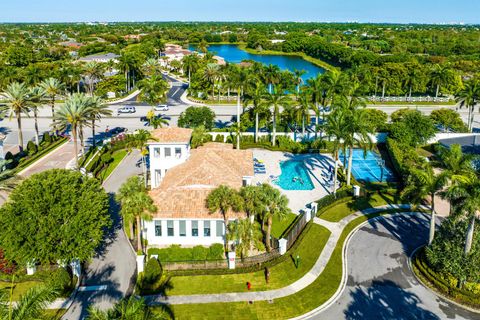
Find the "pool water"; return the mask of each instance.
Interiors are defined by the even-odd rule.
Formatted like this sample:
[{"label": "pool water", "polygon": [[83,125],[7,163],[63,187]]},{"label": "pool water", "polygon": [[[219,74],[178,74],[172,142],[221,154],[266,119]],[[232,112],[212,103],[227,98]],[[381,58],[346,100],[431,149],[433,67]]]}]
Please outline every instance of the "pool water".
[{"label": "pool water", "polygon": [[[353,149],[352,173],[356,180],[362,182],[390,182],[395,181],[395,177],[393,173],[389,168],[385,166],[383,161],[379,154],[372,151],[367,151],[366,157],[362,149]],[[344,162],[344,157],[341,151],[340,156],[340,161]],[[346,163],[348,167],[348,150],[347,153],[347,159],[345,159],[345,163]]]},{"label": "pool water", "polygon": [[308,171],[306,167],[302,161],[288,160],[280,163],[281,171],[281,175],[276,179],[275,183],[283,189],[286,190],[313,190],[314,186],[309,176]]}]

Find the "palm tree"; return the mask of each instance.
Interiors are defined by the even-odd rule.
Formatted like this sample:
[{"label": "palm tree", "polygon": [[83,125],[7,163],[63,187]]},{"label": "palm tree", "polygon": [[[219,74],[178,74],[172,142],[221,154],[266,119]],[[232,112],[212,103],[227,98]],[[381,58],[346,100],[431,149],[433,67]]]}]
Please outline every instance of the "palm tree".
[{"label": "palm tree", "polygon": [[435,64],[432,69],[430,73],[431,83],[436,87],[435,94],[435,98],[437,98],[441,88],[441,86],[445,85],[452,81],[454,77],[454,73],[450,66],[446,64],[443,65]]},{"label": "palm tree", "polygon": [[167,320],[172,319],[172,312],[167,310],[165,306],[161,312],[157,308],[155,312],[150,309],[144,299],[133,296],[128,297],[121,300],[111,309],[103,311],[92,306],[89,306],[87,320]]},{"label": "palm tree", "polygon": [[137,176],[133,176],[128,179],[120,188],[117,194],[117,200],[121,205],[121,214],[125,222],[129,223],[130,231],[130,237],[133,238],[133,223],[135,220],[137,239],[137,249],[142,250],[141,228],[142,224],[142,220],[150,221],[152,218],[152,213],[156,212],[157,209],[147,192],[146,187],[142,179]]},{"label": "palm tree", "polygon": [[148,111],[146,116],[149,125],[153,126],[154,129],[161,128],[165,126],[168,126],[169,122],[167,119],[160,115],[156,116],[155,113],[155,111],[153,109]]},{"label": "palm tree", "polygon": [[229,239],[236,241],[236,248],[240,253],[242,259],[248,256],[249,251],[253,248],[259,250],[263,250],[263,245],[261,239],[262,235],[259,227],[258,222],[247,219],[242,219],[234,222],[229,225]]},{"label": "palm tree", "polygon": [[141,93],[138,98],[143,100],[151,105],[154,105],[167,100],[167,92],[169,88],[168,83],[160,76],[155,75],[150,78],[146,78],[138,82],[138,88],[141,89]]},{"label": "palm tree", "polygon": [[121,71],[124,72],[126,81],[126,92],[130,91],[131,87],[131,80],[132,71],[136,69],[138,66],[138,61],[136,57],[132,54],[123,51],[118,59],[118,64]]},{"label": "palm tree", "polygon": [[215,97],[215,86],[219,73],[219,67],[217,64],[213,63],[208,63],[205,69],[203,77],[204,79],[212,84],[212,99],[216,98]]},{"label": "palm tree", "polygon": [[148,185],[147,174],[146,157],[148,153],[148,147],[147,149],[148,142],[158,140],[152,136],[151,132],[141,129],[136,131],[135,135],[127,135],[127,146],[131,148],[135,148],[140,150],[142,157],[142,161],[144,177],[145,185],[146,186]]},{"label": "palm tree", "polygon": [[272,139],[272,146],[276,146],[276,130],[277,118],[279,115],[280,110],[280,106],[285,107],[289,106],[292,102],[289,96],[284,94],[282,88],[274,88],[273,93],[269,93],[264,96],[265,103],[269,105],[272,109],[273,124]]},{"label": "palm tree", "polygon": [[93,96],[89,98],[88,115],[90,119],[91,123],[92,135],[92,147],[96,147],[95,130],[96,125],[95,122],[101,120],[101,118],[107,116],[111,116],[112,112],[108,105],[98,96]]},{"label": "palm tree", "polygon": [[190,54],[192,55],[185,56],[182,60],[182,64],[184,72],[188,74],[188,80],[190,86],[191,80],[191,73],[196,71],[196,70],[199,66],[200,61],[199,60],[198,54],[194,53]]},{"label": "palm tree", "polygon": [[79,136],[82,140],[83,135],[82,130],[82,126],[88,126],[88,122],[90,120],[90,102],[88,97],[84,94],[77,94],[77,93],[68,97],[67,99],[55,116],[52,126],[53,126],[62,130],[66,129],[71,125],[71,130],[75,153],[76,166],[78,167],[78,144],[77,139]]},{"label": "palm tree", "polygon": [[221,185],[210,192],[206,200],[206,205],[211,214],[219,212],[222,216],[224,221],[225,229],[224,248],[227,253],[228,251],[228,224],[229,214],[231,210],[237,212],[241,210],[242,206],[242,200],[237,191],[225,185]]},{"label": "palm tree", "polygon": [[91,61],[84,65],[84,75],[88,78],[89,90],[90,95],[93,95],[94,88],[95,82],[102,78],[104,73],[103,65],[100,63],[95,61]]},{"label": "palm tree", "polygon": [[243,208],[246,212],[249,217],[252,218],[260,214],[263,206],[262,201],[262,195],[260,187],[258,186],[249,185],[241,188],[239,193],[243,200]]},{"label": "palm tree", "polygon": [[267,184],[262,184],[261,189],[264,207],[262,220],[266,222],[267,228],[265,231],[265,243],[267,252],[271,252],[271,231],[273,220],[274,218],[282,220],[291,212],[288,206],[288,198],[284,195],[278,190]]},{"label": "palm tree", "polygon": [[159,63],[158,59],[154,58],[150,58],[146,60],[142,67],[143,71],[144,74],[148,77],[152,77],[159,74],[161,69],[160,63]]},{"label": "palm tree", "polygon": [[204,54],[207,54],[208,50],[208,42],[204,39],[202,39],[200,43],[198,45],[198,50]]},{"label": "palm tree", "polygon": [[270,64],[264,68],[263,73],[263,77],[265,81],[268,85],[269,90],[268,88],[269,93],[273,92],[274,85],[278,83],[280,78],[280,70],[278,66]]},{"label": "palm tree", "polygon": [[453,183],[448,187],[444,194],[445,197],[449,199],[454,208],[453,212],[455,217],[458,219],[468,219],[470,222],[467,232],[464,251],[466,255],[471,252],[475,226],[475,222],[477,218],[477,213],[480,209],[480,180],[475,174],[471,177],[459,182]]},{"label": "palm tree", "polygon": [[407,185],[403,192],[403,196],[407,197],[411,202],[417,204],[421,202],[425,197],[429,196],[431,200],[431,219],[430,217],[429,245],[433,242],[435,233],[435,197],[444,187],[447,181],[447,174],[443,172],[439,174],[435,174],[431,165],[427,163],[427,164],[419,168],[413,168],[410,170],[410,174],[407,180]]},{"label": "palm tree", "polygon": [[300,87],[303,83],[304,82],[302,78],[302,76],[307,72],[304,70],[299,70],[295,69],[294,72],[294,82],[296,86],[296,93],[299,94],[300,92]]},{"label": "palm tree", "polygon": [[297,111],[302,122],[302,136],[306,135],[305,134],[306,119],[309,119],[310,114],[309,113],[309,112],[312,108],[311,99],[307,91],[305,91],[300,94],[299,93]]},{"label": "palm tree", "polygon": [[476,105],[480,100],[480,83],[478,79],[473,79],[466,82],[464,88],[456,94],[456,100],[459,104],[460,108],[466,107],[468,110],[468,128],[471,133],[473,126],[473,121],[474,117],[473,115],[474,109]]},{"label": "palm tree", "polygon": [[21,117],[22,113],[28,113],[29,109],[29,95],[28,88],[22,83],[15,82],[10,84],[9,84],[1,96],[6,102],[6,109],[10,111],[10,120],[14,115],[17,119],[18,137],[18,145],[22,151],[24,146],[23,141],[22,121]]},{"label": "palm tree", "polygon": [[39,145],[39,138],[38,117],[38,110],[42,103],[45,96],[45,91],[40,87],[34,87],[29,89],[30,108],[33,112],[34,116],[35,138],[35,142],[38,147]]},{"label": "palm tree", "polygon": [[57,79],[55,78],[50,78],[46,79],[40,83],[40,87],[45,91],[45,95],[50,99],[50,103],[52,114],[52,119],[56,118],[55,117],[55,101],[58,96],[64,93],[65,89],[65,88],[64,84]]},{"label": "palm tree", "polygon": [[[19,300],[14,302],[12,299],[12,291],[9,295],[6,290],[0,290],[0,320],[33,320],[40,319],[43,315],[49,304],[55,300],[58,295],[57,291],[51,287],[41,286],[29,289],[26,293],[21,296]],[[12,288],[14,285],[12,280],[12,282]]]},{"label": "palm tree", "polygon": [[438,151],[438,155],[440,159],[440,165],[446,173],[449,180],[453,183],[460,181],[464,181],[465,177],[472,178],[475,172],[472,166],[472,162],[476,156],[469,154],[463,153],[461,145],[457,144],[452,144],[449,148],[443,147]]},{"label": "palm tree", "polygon": [[315,113],[317,126],[316,127],[315,134],[317,134],[320,128],[320,119],[321,111],[320,106],[325,106],[326,102],[327,94],[325,86],[324,75],[318,74],[315,78],[311,78],[307,80],[308,88],[313,103],[314,101],[314,106],[312,106],[312,109]]},{"label": "palm tree", "polygon": [[257,81],[253,88],[247,89],[246,94],[243,100],[244,107],[248,107],[251,103],[252,107],[251,108],[255,115],[255,142],[258,142],[259,118],[259,114],[264,114],[268,113],[269,106],[264,103],[264,98],[267,93],[267,91],[263,83]]},{"label": "palm tree", "polygon": [[326,132],[329,137],[333,137],[332,152],[334,163],[334,173],[333,190],[333,194],[336,195],[336,188],[338,177],[338,172],[339,152],[341,148],[341,144],[346,134],[347,119],[343,110],[339,108],[330,113],[328,120],[325,127]]}]

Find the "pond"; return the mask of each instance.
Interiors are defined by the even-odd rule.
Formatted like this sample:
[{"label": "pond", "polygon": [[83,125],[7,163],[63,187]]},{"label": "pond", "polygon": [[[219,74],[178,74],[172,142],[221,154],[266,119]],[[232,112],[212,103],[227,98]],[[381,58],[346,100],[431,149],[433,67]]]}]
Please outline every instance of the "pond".
[{"label": "pond", "polygon": [[[293,72],[295,70],[303,70],[307,72],[301,77],[305,81],[310,78],[316,77],[318,73],[322,74],[326,71],[318,66],[297,56],[279,55],[271,55],[251,54],[241,49],[236,45],[228,45],[209,45],[208,50],[216,55],[225,59],[225,61],[232,63],[238,63],[244,60],[253,60],[267,65],[271,64],[276,65],[282,70],[288,70]],[[189,50],[195,50],[196,47],[190,46]]]}]

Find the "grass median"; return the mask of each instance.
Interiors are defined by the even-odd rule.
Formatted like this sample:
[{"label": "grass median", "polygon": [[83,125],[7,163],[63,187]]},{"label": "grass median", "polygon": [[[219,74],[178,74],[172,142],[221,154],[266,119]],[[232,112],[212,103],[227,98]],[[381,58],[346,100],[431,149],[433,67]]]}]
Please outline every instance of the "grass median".
[{"label": "grass median", "polygon": [[[172,278],[170,283],[173,288],[167,292],[169,296],[176,295],[204,294],[215,293],[238,292],[243,292],[247,291],[246,283],[250,282],[252,286],[250,291],[260,291],[271,290],[288,286],[303,276],[313,267],[324,247],[331,233],[325,228],[316,224],[312,224],[307,233],[295,251],[291,253],[292,257],[270,268],[269,267],[270,277],[268,285],[265,279],[265,275],[263,270],[250,273],[218,275],[177,276]],[[300,265],[296,268],[293,257],[300,256]]]},{"label": "grass median", "polygon": [[356,227],[369,219],[391,212],[389,209],[388,211],[371,214],[360,217],[350,222],[344,229],[335,248],[329,261],[320,276],[309,286],[300,291],[295,294],[272,301],[258,301],[251,304],[247,302],[223,303],[193,304],[173,305],[172,308],[176,319],[285,319],[299,316],[308,312],[323,304],[335,293],[339,286],[342,276],[342,252],[344,243],[347,237]]}]

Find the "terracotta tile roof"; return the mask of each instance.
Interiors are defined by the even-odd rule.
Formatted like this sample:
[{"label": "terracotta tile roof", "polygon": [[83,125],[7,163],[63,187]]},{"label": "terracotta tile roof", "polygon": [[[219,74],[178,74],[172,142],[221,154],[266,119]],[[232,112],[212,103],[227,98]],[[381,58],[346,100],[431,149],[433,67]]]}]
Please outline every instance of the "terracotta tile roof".
[{"label": "terracotta tile roof", "polygon": [[[223,217],[219,213],[210,214],[206,206],[206,198],[213,189],[221,185],[227,185],[238,190],[243,185],[243,176],[253,176],[253,153],[249,150],[234,150],[231,145],[216,143],[208,143],[199,148],[192,150],[189,158],[186,162],[167,171],[166,175],[159,187],[149,192],[158,208],[155,218],[202,218],[219,219]],[[245,217],[245,213],[230,212],[229,216],[233,218]]]},{"label": "terracotta tile roof", "polygon": [[162,128],[156,129],[152,131],[152,136],[158,140],[154,142],[167,143],[186,143],[190,142],[191,136],[193,131],[192,129],[175,127],[166,127]]}]

